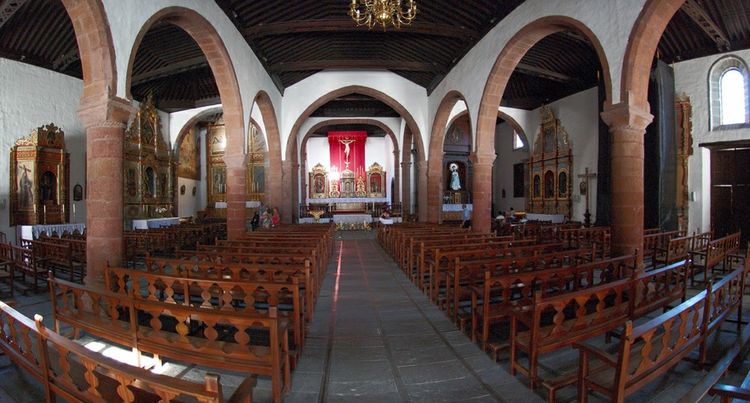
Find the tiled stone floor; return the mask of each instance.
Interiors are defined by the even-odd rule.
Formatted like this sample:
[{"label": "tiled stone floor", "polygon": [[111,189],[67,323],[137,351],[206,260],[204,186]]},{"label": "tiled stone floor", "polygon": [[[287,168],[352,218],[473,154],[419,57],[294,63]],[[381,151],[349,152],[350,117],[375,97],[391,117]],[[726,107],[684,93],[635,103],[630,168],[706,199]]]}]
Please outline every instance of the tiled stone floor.
[{"label": "tiled stone floor", "polygon": [[[452,324],[406,277],[378,245],[372,232],[338,232],[331,266],[325,280],[299,364],[292,376],[292,388],[283,401],[290,402],[526,402],[543,401],[545,389],[529,390],[523,378],[509,376],[507,355],[501,355],[499,363],[495,363]],[[705,373],[686,362],[682,362],[666,376],[659,378],[628,399],[633,402],[673,402],[690,388]],[[2,357],[0,361],[0,402],[33,402],[43,400],[40,391]],[[558,374],[577,365],[577,353],[568,349],[543,356],[541,360],[542,374]],[[17,308],[26,315],[43,314],[51,327],[51,314],[47,294],[17,298]],[[200,381],[207,369],[193,365],[167,362],[159,372]],[[260,377],[254,396],[256,402],[270,402],[270,380]],[[713,339],[715,360],[736,335],[727,330]],[[241,374],[220,372],[225,393],[230,394],[241,379]],[[559,401],[575,401],[575,388],[566,388],[559,393]],[[730,375],[737,385],[749,368],[746,363],[738,372]],[[112,351],[109,346],[94,347],[89,337],[79,341],[107,353]],[[604,401],[592,394],[590,401]]]}]

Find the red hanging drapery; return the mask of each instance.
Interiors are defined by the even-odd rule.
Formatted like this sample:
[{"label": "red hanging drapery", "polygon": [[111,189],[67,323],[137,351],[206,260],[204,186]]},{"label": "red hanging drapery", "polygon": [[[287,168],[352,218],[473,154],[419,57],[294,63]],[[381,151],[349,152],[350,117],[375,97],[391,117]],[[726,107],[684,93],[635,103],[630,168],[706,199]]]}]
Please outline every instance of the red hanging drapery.
[{"label": "red hanging drapery", "polygon": [[328,134],[330,157],[330,165],[332,170],[338,170],[341,174],[346,168],[346,156],[345,154],[346,146],[342,141],[349,143],[349,163],[348,168],[355,173],[357,177],[365,175],[365,144],[367,137],[367,131],[330,131]]}]

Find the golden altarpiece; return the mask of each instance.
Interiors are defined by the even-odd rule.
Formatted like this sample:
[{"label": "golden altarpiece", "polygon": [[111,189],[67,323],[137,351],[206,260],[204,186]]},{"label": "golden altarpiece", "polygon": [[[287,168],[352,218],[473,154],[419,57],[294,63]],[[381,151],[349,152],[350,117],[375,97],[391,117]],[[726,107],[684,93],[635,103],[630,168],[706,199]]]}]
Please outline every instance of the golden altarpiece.
[{"label": "golden altarpiece", "polygon": [[52,123],[33,130],[29,136],[17,140],[10,153],[10,226],[67,223],[69,215],[68,195],[69,191],[69,154],[65,152],[64,132]]},{"label": "golden altarpiece", "polygon": [[572,168],[573,158],[572,147],[568,134],[550,108],[544,105],[541,109],[541,118],[540,129],[535,140],[533,150],[528,162],[529,182],[529,195],[526,206],[527,212],[541,214],[561,214],[570,220],[571,212]]},{"label": "golden altarpiece", "polygon": [[126,223],[134,219],[168,217],[173,215],[174,165],[170,148],[164,139],[162,131],[161,121],[152,98],[149,96],[141,105],[135,117],[125,132],[123,169],[124,193],[124,216]]},{"label": "golden altarpiece", "polygon": [[[207,145],[206,149],[208,202],[212,214],[222,216],[226,213],[225,209],[216,209],[217,203],[222,204],[227,202],[227,187],[226,166],[224,159],[227,144],[225,124],[222,116],[214,122],[207,126]],[[253,122],[251,122],[247,138],[246,175],[246,201],[262,202],[265,194],[267,149],[263,134]],[[253,211],[257,208],[253,207]]]}]

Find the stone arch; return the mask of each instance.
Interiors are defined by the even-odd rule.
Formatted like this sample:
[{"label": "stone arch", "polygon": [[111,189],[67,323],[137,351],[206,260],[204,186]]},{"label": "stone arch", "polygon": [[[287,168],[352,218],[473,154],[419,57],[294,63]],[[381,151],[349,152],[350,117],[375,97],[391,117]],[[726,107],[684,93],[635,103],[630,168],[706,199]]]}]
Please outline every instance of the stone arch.
[{"label": "stone arch", "polygon": [[[425,152],[420,130],[414,118],[401,103],[384,93],[369,87],[353,85],[340,88],[330,92],[320,97],[307,107],[299,116],[292,127],[287,140],[285,160],[283,164],[285,196],[284,200],[293,203],[300,200],[298,189],[299,161],[298,146],[297,142],[300,128],[306,119],[317,109],[328,102],[336,98],[350,94],[357,93],[373,97],[383,102],[400,114],[416,139],[417,156],[418,162],[425,161]],[[420,195],[426,194],[426,183],[418,181],[420,188]],[[291,194],[286,198],[286,190],[291,190]],[[290,211],[293,206],[289,206]]]},{"label": "stone arch", "polygon": [[222,39],[210,22],[197,12],[187,8],[174,6],[162,9],[150,17],[141,28],[131,49],[126,86],[127,97],[133,99],[130,91],[133,65],[137,51],[144,36],[155,23],[161,21],[180,27],[196,42],[206,57],[217,84],[224,113],[227,143],[227,152],[224,158],[227,168],[227,200],[228,204],[227,219],[228,237],[233,238],[241,236],[245,230],[245,190],[244,145],[245,132],[242,101],[235,70],[230,56]]},{"label": "stone arch", "polygon": [[487,79],[482,96],[476,125],[477,131],[474,157],[478,165],[482,165],[487,172],[479,173],[479,169],[475,170],[474,203],[473,221],[475,230],[482,231],[489,230],[491,215],[491,189],[485,184],[491,181],[491,167],[495,157],[494,146],[494,130],[500,103],[508,82],[517,65],[526,53],[540,40],[552,34],[567,30],[573,30],[582,34],[589,40],[596,51],[603,74],[606,96],[606,104],[611,104],[612,94],[611,74],[605,52],[598,38],[584,23],[566,16],[547,16],[536,20],[521,28],[507,43],[498,56]]},{"label": "stone arch", "polygon": [[84,87],[82,99],[104,99],[115,96],[116,92],[117,73],[115,63],[115,53],[109,23],[101,0],[61,0],[72,22],[78,46],[82,67]]},{"label": "stone arch", "polygon": [[[269,168],[266,174],[267,193],[266,202],[272,206],[284,206],[284,200],[289,198],[284,195],[282,172],[281,149],[280,132],[278,126],[277,116],[271,99],[267,92],[260,90],[254,100],[254,104],[257,104],[263,119],[264,126],[263,130],[266,140]],[[283,222],[291,223],[292,213],[292,209],[284,207],[280,208]]]},{"label": "stone arch", "polygon": [[[443,180],[442,175],[443,153],[444,141],[449,122],[450,114],[456,104],[462,100],[466,104],[465,97],[459,92],[454,90],[447,93],[442,100],[438,108],[434,118],[430,138],[429,156],[427,178],[427,221],[436,223],[441,221],[442,201],[442,194]],[[460,112],[454,119],[463,114]],[[469,116],[469,124],[472,125]]]},{"label": "stone arch", "polygon": [[517,134],[523,138],[525,146],[529,147],[529,151],[531,152],[531,147],[532,145],[527,135],[519,123],[512,117],[506,113],[499,110],[498,111],[497,115],[501,118],[512,127],[513,127]]},{"label": "stone arch", "polygon": [[623,62],[623,68],[621,84],[621,102],[634,105],[646,106],[648,98],[648,84],[653,58],[662,35],[674,15],[684,4],[685,0],[648,0],[637,19],[630,34],[628,45]]}]

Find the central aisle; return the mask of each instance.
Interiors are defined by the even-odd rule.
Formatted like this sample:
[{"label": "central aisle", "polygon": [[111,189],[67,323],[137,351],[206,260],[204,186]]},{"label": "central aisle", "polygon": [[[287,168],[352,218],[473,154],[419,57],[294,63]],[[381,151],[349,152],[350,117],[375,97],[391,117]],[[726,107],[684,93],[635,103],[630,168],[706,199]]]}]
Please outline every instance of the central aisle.
[{"label": "central aisle", "polygon": [[284,402],[332,402],[371,401],[376,402],[445,401],[528,402],[541,401],[539,397],[495,363],[462,333],[412,284],[376,242],[373,232],[338,232],[332,262],[325,280],[299,365],[293,373],[291,390]]}]

